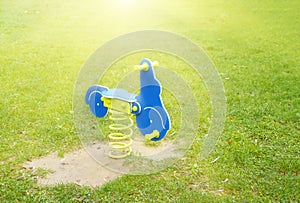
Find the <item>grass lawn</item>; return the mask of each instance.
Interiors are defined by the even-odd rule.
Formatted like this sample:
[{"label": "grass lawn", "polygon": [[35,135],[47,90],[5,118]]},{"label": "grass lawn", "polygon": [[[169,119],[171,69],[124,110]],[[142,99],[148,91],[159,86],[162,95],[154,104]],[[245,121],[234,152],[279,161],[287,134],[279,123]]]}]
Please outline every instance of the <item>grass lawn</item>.
[{"label": "grass lawn", "polygon": [[[67,1],[1,0],[0,8],[0,202],[186,202],[298,202],[300,198],[300,139],[299,135],[300,103],[300,1],[296,0],[285,1],[265,0],[244,1],[232,0],[223,1],[171,0],[160,1],[156,0]],[[215,149],[205,161],[199,158],[197,144],[193,145],[187,156],[175,165],[159,173],[146,176],[124,176],[99,188],[82,187],[72,184],[42,187],[36,184],[35,174],[22,168],[23,163],[30,159],[41,157],[57,150],[61,155],[81,145],[73,123],[72,104],[73,87],[80,69],[90,54],[103,43],[121,34],[142,29],[160,29],[178,33],[192,40],[204,49],[216,65],[225,88],[227,100],[227,114],[224,132]],[[208,127],[203,127],[199,132],[199,138],[206,133]],[[206,118],[201,119],[204,124]]]}]

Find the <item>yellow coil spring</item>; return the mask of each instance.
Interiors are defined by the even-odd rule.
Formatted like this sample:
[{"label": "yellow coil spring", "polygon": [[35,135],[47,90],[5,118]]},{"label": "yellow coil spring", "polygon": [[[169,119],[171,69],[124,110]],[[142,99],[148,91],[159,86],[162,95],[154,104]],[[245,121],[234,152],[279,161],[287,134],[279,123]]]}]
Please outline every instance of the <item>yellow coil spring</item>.
[{"label": "yellow coil spring", "polygon": [[[109,154],[110,157],[115,159],[119,159],[124,158],[130,155],[132,151],[131,145],[133,141],[132,138],[133,131],[131,127],[133,126],[133,121],[130,115],[129,115],[125,113],[109,109],[109,113],[110,111],[109,119],[115,122],[109,126],[109,129],[116,132],[113,132],[108,135],[109,141],[109,146],[112,150]],[[124,124],[127,119],[129,123],[130,124]],[[128,133],[123,133],[128,130]]]}]

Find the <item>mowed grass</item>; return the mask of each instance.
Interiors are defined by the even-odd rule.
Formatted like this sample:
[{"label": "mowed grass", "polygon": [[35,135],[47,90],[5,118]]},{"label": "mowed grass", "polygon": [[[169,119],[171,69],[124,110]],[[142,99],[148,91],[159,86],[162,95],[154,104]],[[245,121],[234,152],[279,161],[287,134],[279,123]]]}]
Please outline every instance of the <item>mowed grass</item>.
[{"label": "mowed grass", "polygon": [[[300,198],[300,146],[299,139],[300,99],[299,83],[300,44],[299,35],[300,25],[300,1],[240,1],[236,0],[222,1],[170,1],[146,0],[142,1],[126,0],[99,1],[91,0],[85,2],[73,1],[14,1],[0,1],[0,162],[0,202],[146,202],[297,202]],[[73,87],[81,67],[90,54],[104,42],[118,35],[141,29],[159,29],[172,31],[183,35],[203,47],[216,65],[225,87],[227,99],[227,117],[223,134],[212,154],[205,160],[201,160],[198,155],[199,149],[198,143],[194,144],[187,156],[175,165],[159,173],[146,176],[124,176],[101,187],[96,188],[80,187],[72,184],[43,187],[36,184],[35,177],[42,174],[34,174],[22,168],[23,163],[30,159],[46,155],[54,151],[62,153],[76,149],[80,144],[73,122],[72,105]],[[208,128],[199,132],[200,138]]]}]

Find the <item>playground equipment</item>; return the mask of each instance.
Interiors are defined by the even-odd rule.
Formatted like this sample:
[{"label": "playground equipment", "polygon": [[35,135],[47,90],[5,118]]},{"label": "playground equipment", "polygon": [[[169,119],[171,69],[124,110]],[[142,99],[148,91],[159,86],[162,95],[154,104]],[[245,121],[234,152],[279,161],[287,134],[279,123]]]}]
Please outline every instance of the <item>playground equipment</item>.
[{"label": "playground equipment", "polygon": [[[158,62],[147,59],[142,59],[139,65],[135,66],[135,69],[140,71],[140,91],[138,95],[130,93],[123,89],[116,88],[110,89],[104,86],[98,85],[94,85],[89,88],[86,93],[85,100],[89,106],[92,113],[97,117],[102,118],[109,114],[108,118],[115,122],[108,127],[113,132],[108,135],[109,145],[112,150],[109,154],[110,157],[117,159],[124,158],[130,155],[132,151],[131,145],[133,141],[132,138],[133,132],[132,127],[134,123],[132,117],[135,117],[137,126],[142,135],[147,139],[153,141],[158,141],[163,139],[166,135],[171,126],[170,118],[161,98],[162,86],[155,76],[154,67],[158,67]],[[123,123],[127,121],[127,125]]]}]

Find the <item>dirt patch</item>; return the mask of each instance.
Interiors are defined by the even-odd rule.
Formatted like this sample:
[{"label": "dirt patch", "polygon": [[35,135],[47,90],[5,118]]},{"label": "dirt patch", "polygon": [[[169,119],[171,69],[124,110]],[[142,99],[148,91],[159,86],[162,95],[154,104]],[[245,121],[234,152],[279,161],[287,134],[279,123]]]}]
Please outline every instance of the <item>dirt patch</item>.
[{"label": "dirt patch", "polygon": [[137,168],[140,170],[136,174],[147,174],[153,170],[161,170],[168,165],[159,164],[152,168],[153,161],[157,161],[164,164],[163,160],[176,155],[173,149],[175,145],[171,142],[166,141],[157,146],[147,146],[141,138],[141,140],[135,139],[135,141],[132,145],[132,155],[138,155],[136,161],[139,161],[138,157],[142,156],[147,158],[152,161],[142,163],[147,165],[136,167],[133,163],[134,159],[129,162],[134,165],[126,164],[125,159],[111,159],[108,155],[111,150],[107,144],[97,143],[97,142],[87,147],[71,153],[65,154],[63,158],[59,157],[57,153],[53,153],[48,156],[25,163],[24,168],[29,169],[38,174],[37,170],[40,169],[47,170],[47,173],[45,177],[37,177],[37,182],[42,185],[50,185],[72,183],[79,185],[91,186],[93,187],[102,185],[119,177],[123,174],[135,174],[133,171]]},{"label": "dirt patch", "polygon": [[51,171],[43,178],[38,177],[37,182],[42,185],[52,185],[62,183],[74,183],[78,185],[93,186],[91,187],[99,186],[120,176],[121,174],[111,171],[103,167],[94,160],[85,150],[81,149],[81,150],[64,155],[64,159],[57,156],[57,153],[53,153],[48,156],[28,162],[24,165],[25,168],[30,169],[34,171],[38,170],[39,168]]}]

